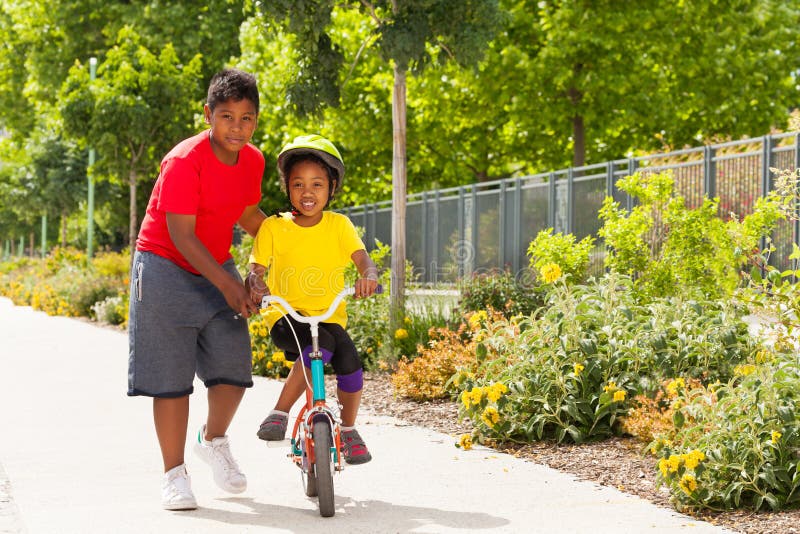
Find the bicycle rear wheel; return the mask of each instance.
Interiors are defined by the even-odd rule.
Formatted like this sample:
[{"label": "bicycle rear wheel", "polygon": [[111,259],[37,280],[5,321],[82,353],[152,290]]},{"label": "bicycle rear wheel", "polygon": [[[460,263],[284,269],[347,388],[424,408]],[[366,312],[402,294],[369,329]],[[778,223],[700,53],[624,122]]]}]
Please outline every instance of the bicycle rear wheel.
[{"label": "bicycle rear wheel", "polygon": [[332,442],[332,435],[330,426],[325,422],[319,422],[313,426],[312,434],[313,434],[315,457],[315,463],[313,471],[316,476],[316,488],[318,495],[318,500],[320,515],[324,517],[332,517],[335,512],[333,481],[333,470],[331,450]]}]

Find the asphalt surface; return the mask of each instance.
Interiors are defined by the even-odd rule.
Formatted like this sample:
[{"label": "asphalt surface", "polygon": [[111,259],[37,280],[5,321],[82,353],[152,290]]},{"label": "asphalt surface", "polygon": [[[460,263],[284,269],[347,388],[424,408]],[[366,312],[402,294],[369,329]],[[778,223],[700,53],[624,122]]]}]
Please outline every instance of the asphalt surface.
[{"label": "asphalt surface", "polygon": [[[463,451],[454,447],[453,437],[405,424],[397,420],[362,412],[358,426],[374,457],[372,463],[350,467],[335,476],[336,514],[332,519],[319,517],[315,500],[304,496],[298,469],[287,459],[288,448],[269,448],[254,436],[259,423],[276,398],[282,383],[257,377],[255,387],[249,390],[229,431],[233,452],[250,482],[246,493],[231,496],[214,485],[209,468],[187,448],[187,463],[200,508],[189,512],[164,512],[160,507],[161,462],[152,422],[150,399],[126,397],[127,334],[74,319],[48,316],[0,298],[0,503],[0,533],[60,533],[270,533],[334,531],[348,533],[551,533],[664,533],[669,532],[718,533],[727,531],[609,488],[578,480],[561,472],[485,448]],[[206,409],[203,384],[197,384],[191,400],[190,435],[202,424]]]}]

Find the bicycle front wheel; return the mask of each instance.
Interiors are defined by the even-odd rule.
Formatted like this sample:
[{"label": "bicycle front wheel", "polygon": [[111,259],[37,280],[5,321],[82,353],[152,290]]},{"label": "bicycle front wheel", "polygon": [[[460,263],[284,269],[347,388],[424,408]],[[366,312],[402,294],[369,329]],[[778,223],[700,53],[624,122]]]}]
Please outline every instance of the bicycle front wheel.
[{"label": "bicycle front wheel", "polygon": [[331,450],[332,444],[332,435],[330,425],[325,422],[319,422],[313,426],[312,435],[313,435],[315,459],[314,470],[316,481],[316,487],[318,495],[319,512],[322,517],[331,517],[335,514],[333,479],[333,467]]}]

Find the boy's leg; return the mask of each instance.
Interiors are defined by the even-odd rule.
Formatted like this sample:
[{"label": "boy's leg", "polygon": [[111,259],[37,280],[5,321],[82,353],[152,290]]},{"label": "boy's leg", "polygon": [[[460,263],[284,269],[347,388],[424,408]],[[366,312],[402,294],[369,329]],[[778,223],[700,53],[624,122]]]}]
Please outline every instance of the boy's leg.
[{"label": "boy's leg", "polygon": [[184,454],[189,412],[189,395],[176,398],[153,398],[153,412],[156,432],[162,455],[165,472],[184,463]]},{"label": "boy's leg", "polygon": [[245,388],[226,384],[219,384],[208,388],[208,414],[204,439],[210,441],[214,438],[224,436],[236,412],[245,392]]}]

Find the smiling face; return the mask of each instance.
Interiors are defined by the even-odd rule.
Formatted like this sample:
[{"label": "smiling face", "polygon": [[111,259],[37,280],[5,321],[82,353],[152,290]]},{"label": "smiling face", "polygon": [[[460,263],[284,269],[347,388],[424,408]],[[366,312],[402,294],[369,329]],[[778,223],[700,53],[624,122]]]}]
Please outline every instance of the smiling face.
[{"label": "smiling face", "polygon": [[257,125],[257,112],[255,104],[245,97],[244,99],[238,101],[230,100],[219,102],[212,111],[207,104],[204,108],[205,120],[211,127],[211,142],[214,153],[221,162],[233,166],[238,160],[238,153],[250,140]]},{"label": "smiling face", "polygon": [[322,218],[323,211],[329,199],[331,186],[327,170],[324,166],[312,161],[300,161],[293,165],[289,173],[287,184],[289,197],[292,205],[300,213],[295,218],[295,222],[301,226],[312,226],[318,223]]}]

